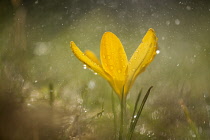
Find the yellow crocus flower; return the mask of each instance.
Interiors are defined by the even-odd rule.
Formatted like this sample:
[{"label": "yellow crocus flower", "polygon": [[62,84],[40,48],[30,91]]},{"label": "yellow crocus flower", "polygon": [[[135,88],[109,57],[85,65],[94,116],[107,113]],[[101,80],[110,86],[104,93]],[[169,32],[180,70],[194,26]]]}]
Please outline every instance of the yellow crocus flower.
[{"label": "yellow crocus flower", "polygon": [[96,57],[94,53],[88,50],[83,53],[76,45],[72,40],[70,43],[71,49],[77,58],[91,69],[107,80],[114,90],[121,98],[123,93],[125,98],[129,90],[133,84],[136,78],[140,73],[144,71],[146,67],[153,59],[156,54],[157,48],[157,40],[158,40],[153,29],[149,29],[143,39],[142,42],[136,50],[128,62],[127,57],[127,56],[124,50],[123,46],[121,42],[117,36],[111,32],[105,32],[103,36],[102,37],[100,47],[100,59],[101,61]]}]

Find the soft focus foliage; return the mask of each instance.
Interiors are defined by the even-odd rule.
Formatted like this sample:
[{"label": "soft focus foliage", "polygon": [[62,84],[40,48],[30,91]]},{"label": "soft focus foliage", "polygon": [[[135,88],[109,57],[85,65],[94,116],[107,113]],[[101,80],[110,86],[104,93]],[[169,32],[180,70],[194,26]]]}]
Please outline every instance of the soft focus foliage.
[{"label": "soft focus foliage", "polygon": [[[181,98],[188,111],[190,118],[196,126],[202,140],[208,140],[210,128],[210,88],[208,80],[210,76],[210,42],[209,38],[210,30],[210,11],[208,1],[186,0],[155,1],[151,0],[79,0],[22,0],[22,4],[14,3],[16,1],[5,0],[0,2],[0,116],[0,139],[57,139],[98,139],[102,138],[113,139],[113,115],[111,111],[111,88],[103,79],[83,67],[73,55],[69,47],[69,41],[73,40],[84,50],[89,49],[100,55],[98,46],[103,32],[113,31],[121,40],[129,59],[150,26],[157,32],[160,53],[155,57],[154,61],[141,76],[137,78],[127,98],[128,115],[133,108],[133,103],[140,89],[143,88],[143,94],[151,85],[154,87],[147,102],[134,135],[135,139],[194,139],[195,135],[179,103]],[[104,111],[101,116],[96,114],[101,112],[103,107]]]}]

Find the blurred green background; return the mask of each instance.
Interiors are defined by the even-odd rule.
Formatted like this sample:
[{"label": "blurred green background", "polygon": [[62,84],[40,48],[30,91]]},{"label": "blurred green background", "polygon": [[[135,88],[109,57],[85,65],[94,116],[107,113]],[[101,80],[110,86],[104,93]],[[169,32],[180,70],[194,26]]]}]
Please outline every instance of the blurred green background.
[{"label": "blurred green background", "polygon": [[[143,88],[144,94],[150,86],[154,86],[135,130],[134,139],[157,140],[171,140],[175,139],[184,140],[199,139],[210,140],[210,87],[209,83],[210,75],[210,2],[203,0],[158,0],[43,0],[1,0],[0,5],[0,118],[0,139],[5,140],[58,140],[79,139],[83,140],[114,139],[113,115],[111,108],[111,96],[112,90],[106,81],[89,70],[83,69],[83,65],[72,53],[69,46],[69,41],[73,41],[83,50],[90,49],[99,57],[100,40],[104,32],[111,31],[119,37],[129,58],[138,46],[146,32],[149,28],[153,28],[157,34],[160,53],[155,58],[145,71],[137,79],[128,96],[128,112],[132,112],[133,104],[139,91]],[[195,126],[198,134],[195,133],[189,120],[191,120]],[[117,108],[119,110],[118,100],[115,96]],[[101,116],[96,114],[101,112],[103,107],[104,111]],[[190,115],[185,115],[187,109]]]}]

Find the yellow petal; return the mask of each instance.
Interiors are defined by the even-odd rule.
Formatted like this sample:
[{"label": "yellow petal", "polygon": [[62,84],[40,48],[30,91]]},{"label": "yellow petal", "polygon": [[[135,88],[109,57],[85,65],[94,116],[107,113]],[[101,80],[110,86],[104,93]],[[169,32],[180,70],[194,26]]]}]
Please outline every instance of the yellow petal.
[{"label": "yellow petal", "polygon": [[94,62],[100,66],[101,66],[100,62],[96,56],[92,51],[88,50],[86,50],[84,54],[90,59]]},{"label": "yellow petal", "polygon": [[156,54],[157,46],[157,38],[153,29],[149,29],[143,39],[142,42],[136,50],[129,61],[128,68],[128,75],[125,88],[126,92],[125,90],[126,93],[130,88],[138,75],[145,70],[146,66],[151,62]]},{"label": "yellow petal", "polygon": [[115,85],[112,85],[113,88],[114,86],[116,92],[119,94],[121,94],[123,86],[124,86],[125,79],[126,73],[127,64],[128,62],[126,54],[122,45],[120,41],[116,35],[110,32],[106,32],[103,36],[101,42],[100,51],[100,55],[101,63],[103,68],[113,79],[114,83],[110,83]]},{"label": "yellow petal", "polygon": [[94,62],[96,60],[92,60],[91,61],[92,55],[91,58],[90,58],[83,53],[76,45],[73,41],[70,42],[70,46],[72,51],[79,60],[85,64],[90,68],[100,75],[104,78],[108,80],[109,81],[111,80],[109,75],[103,70],[101,66]]}]

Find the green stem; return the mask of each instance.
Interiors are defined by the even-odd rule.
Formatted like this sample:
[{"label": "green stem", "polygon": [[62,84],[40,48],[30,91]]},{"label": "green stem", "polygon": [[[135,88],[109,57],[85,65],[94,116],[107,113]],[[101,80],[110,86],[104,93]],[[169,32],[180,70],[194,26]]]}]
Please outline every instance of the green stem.
[{"label": "green stem", "polygon": [[122,96],[120,101],[121,105],[120,118],[120,127],[119,136],[119,140],[123,140],[124,134],[124,112],[125,108],[124,104],[125,106],[125,101],[126,101],[124,97],[124,89],[122,92]]},{"label": "green stem", "polygon": [[112,100],[112,108],[114,119],[114,136],[116,140],[117,129],[117,125],[116,116],[115,103],[114,97],[114,93],[112,90],[111,102]]}]

